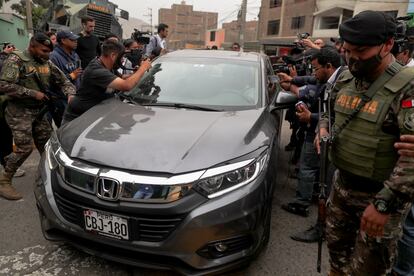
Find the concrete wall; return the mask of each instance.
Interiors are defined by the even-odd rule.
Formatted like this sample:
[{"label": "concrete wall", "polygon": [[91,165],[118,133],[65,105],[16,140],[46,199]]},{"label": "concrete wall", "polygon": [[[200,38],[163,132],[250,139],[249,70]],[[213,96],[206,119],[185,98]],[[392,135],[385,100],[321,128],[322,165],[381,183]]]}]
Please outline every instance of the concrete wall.
[{"label": "concrete wall", "polygon": [[29,35],[26,28],[26,22],[20,17],[16,15],[10,14],[0,14],[0,42],[10,42],[14,44],[19,50],[23,50],[27,48],[29,40]]},{"label": "concrete wall", "polygon": [[170,48],[183,48],[187,43],[205,45],[205,34],[207,30],[213,29],[217,29],[218,13],[194,11],[192,5],[180,4],[173,4],[171,9],[159,9],[159,23],[166,23],[169,27],[169,36],[167,37],[167,41]]},{"label": "concrete wall", "polygon": [[340,6],[347,9],[353,10],[356,2],[358,2],[355,0],[317,0],[315,4],[315,12],[319,12],[317,11],[328,9],[335,6]]},{"label": "concrete wall", "polygon": [[[225,40],[226,30],[222,29],[219,29],[215,30],[211,30],[206,32],[205,41],[206,41],[205,46],[211,48],[212,46],[216,46],[219,48],[221,48]],[[210,41],[210,33],[213,31],[215,31],[215,39],[214,41]]]},{"label": "concrete wall", "polygon": [[[238,21],[234,21],[227,23],[223,23],[223,29],[225,29],[225,41],[226,43],[230,43],[239,42],[240,32],[239,33],[240,28],[239,23]],[[256,41],[257,39],[257,35],[258,21],[247,21],[245,27],[244,40],[245,42],[252,41]]]},{"label": "concrete wall", "polygon": [[357,14],[362,11],[367,10],[388,11],[398,10],[398,16],[405,16],[407,12],[408,6],[408,2],[407,0],[403,1],[399,0],[389,0],[379,3],[378,2],[378,1],[369,0],[365,0],[363,1],[357,1],[355,7],[354,11],[354,15]]}]

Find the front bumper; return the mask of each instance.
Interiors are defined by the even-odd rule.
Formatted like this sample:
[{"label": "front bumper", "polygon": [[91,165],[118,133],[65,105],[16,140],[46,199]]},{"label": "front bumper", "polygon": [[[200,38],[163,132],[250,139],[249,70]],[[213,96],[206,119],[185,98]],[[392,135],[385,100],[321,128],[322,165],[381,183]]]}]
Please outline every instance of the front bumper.
[{"label": "front bumper", "polygon": [[[271,197],[271,185],[264,172],[253,182],[237,190],[217,198],[209,200],[195,192],[187,197],[172,203],[164,204],[145,204],[129,203],[121,204],[114,208],[112,204],[82,192],[67,185],[54,171],[50,171],[43,157],[39,165],[40,175],[35,184],[35,194],[43,233],[46,239],[56,241],[66,241],[88,253],[125,264],[158,269],[172,269],[184,274],[192,275],[221,272],[237,267],[251,260],[260,249],[264,228],[264,215]],[[86,232],[83,228],[82,210],[88,208],[129,217],[129,221],[140,221],[155,217],[164,223],[175,226],[165,236],[157,239],[140,238],[140,226],[130,229],[132,236],[130,241],[119,240]],[[206,254],[206,246],[218,241],[223,241],[229,244],[230,254],[219,257]]]}]

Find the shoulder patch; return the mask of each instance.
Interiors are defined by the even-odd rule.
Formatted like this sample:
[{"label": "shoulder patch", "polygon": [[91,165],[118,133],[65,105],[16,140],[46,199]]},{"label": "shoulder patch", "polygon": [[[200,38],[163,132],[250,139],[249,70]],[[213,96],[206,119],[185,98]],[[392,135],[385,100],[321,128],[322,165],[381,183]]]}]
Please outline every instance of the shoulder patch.
[{"label": "shoulder patch", "polygon": [[348,82],[354,78],[354,77],[350,72],[349,70],[344,70],[340,75],[337,80],[337,82]]},{"label": "shoulder patch", "polygon": [[412,132],[414,132],[414,113],[406,113],[406,115],[404,121],[404,128]]},{"label": "shoulder patch", "polygon": [[7,61],[15,63],[17,62],[17,63],[22,61],[22,59],[17,55],[13,53],[9,55],[7,59]]},{"label": "shoulder patch", "polygon": [[386,88],[392,92],[395,93],[399,91],[404,88],[407,84],[411,85],[413,78],[414,72],[414,68],[406,67],[405,67],[389,80],[384,86]]}]

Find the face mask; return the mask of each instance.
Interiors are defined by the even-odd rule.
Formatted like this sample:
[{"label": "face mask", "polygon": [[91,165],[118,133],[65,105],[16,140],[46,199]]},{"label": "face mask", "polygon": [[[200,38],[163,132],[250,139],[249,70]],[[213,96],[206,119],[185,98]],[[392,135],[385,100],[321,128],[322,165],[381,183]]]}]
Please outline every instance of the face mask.
[{"label": "face mask", "polygon": [[351,73],[355,78],[359,79],[363,79],[367,77],[374,72],[375,72],[376,68],[381,64],[383,57],[380,56],[381,51],[383,47],[381,47],[380,51],[375,55],[369,58],[362,60],[361,59],[349,58],[348,62],[348,66]]},{"label": "face mask", "polygon": [[45,64],[48,60],[49,59],[45,59],[41,57],[37,56],[33,56],[33,59],[37,62],[41,64]]},{"label": "face mask", "polygon": [[142,51],[139,49],[133,49],[132,51],[124,55],[126,58],[131,61],[132,65],[132,67],[138,66],[142,56]]}]

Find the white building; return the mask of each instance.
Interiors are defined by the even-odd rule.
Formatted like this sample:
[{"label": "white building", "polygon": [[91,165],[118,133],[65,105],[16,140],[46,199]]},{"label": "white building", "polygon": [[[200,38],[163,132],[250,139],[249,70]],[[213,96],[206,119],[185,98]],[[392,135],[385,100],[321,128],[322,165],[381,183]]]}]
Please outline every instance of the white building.
[{"label": "white building", "polygon": [[409,0],[389,0],[385,1],[365,0],[361,1],[357,0],[317,0],[314,15],[313,29],[312,36],[315,38],[322,38],[339,37],[338,28],[341,23],[364,10],[372,10],[383,11],[395,16],[405,16],[407,12]]}]

